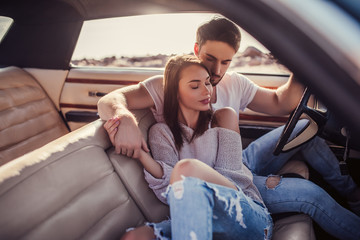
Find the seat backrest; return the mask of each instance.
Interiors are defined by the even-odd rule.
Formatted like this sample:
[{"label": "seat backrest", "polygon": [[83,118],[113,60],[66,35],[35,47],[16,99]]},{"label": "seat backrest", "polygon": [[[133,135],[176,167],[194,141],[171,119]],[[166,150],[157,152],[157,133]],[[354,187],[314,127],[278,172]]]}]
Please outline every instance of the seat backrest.
[{"label": "seat backrest", "polygon": [[[152,222],[159,222],[170,216],[168,206],[164,204],[156,197],[154,193],[149,187],[144,177],[144,171],[143,167],[140,162],[131,158],[126,157],[115,153],[112,147],[109,151],[109,157],[113,164],[115,169],[122,181],[130,195],[134,200],[141,211],[144,215],[147,221]],[[151,125],[155,123],[155,120],[150,110],[138,110],[133,112],[137,119],[139,127],[142,133],[147,141],[148,128],[149,129]]]},{"label": "seat backrest", "polygon": [[[0,167],[0,239],[119,239],[127,228],[138,226],[147,221],[156,222],[165,219],[168,215],[168,207],[159,201],[144,179],[143,168],[137,160],[115,154],[101,120],[97,120],[49,143],[42,147],[11,161]],[[148,110],[137,111],[136,117],[142,130],[145,134],[148,128],[154,121],[152,113]]]},{"label": "seat backrest", "polygon": [[0,160],[0,166],[11,160],[40,147],[53,140],[69,132],[64,122],[52,101],[34,77],[22,69],[15,67],[8,67],[0,69]]}]

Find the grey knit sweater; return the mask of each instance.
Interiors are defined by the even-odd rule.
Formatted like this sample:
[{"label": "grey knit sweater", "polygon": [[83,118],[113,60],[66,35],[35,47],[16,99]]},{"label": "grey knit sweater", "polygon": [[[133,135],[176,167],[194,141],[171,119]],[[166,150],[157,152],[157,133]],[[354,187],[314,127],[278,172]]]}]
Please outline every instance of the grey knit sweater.
[{"label": "grey knit sweater", "polygon": [[253,175],[242,162],[242,147],[240,135],[234,131],[222,128],[209,128],[202,136],[195,138],[190,144],[188,141],[193,134],[193,130],[185,125],[181,125],[185,132],[185,137],[183,146],[178,152],[175,146],[175,142],[171,131],[167,125],[163,123],[157,123],[149,130],[149,142],[153,158],[162,166],[164,174],[161,179],[154,178],[151,174],[144,170],[146,179],[150,188],[154,191],[156,195],[162,202],[167,203],[165,198],[161,194],[166,191],[169,182],[171,173],[173,168],[178,161],[185,158],[197,159],[205,163],[216,170],[224,176],[235,183],[247,196],[263,204],[263,202],[259,192],[252,181]]}]

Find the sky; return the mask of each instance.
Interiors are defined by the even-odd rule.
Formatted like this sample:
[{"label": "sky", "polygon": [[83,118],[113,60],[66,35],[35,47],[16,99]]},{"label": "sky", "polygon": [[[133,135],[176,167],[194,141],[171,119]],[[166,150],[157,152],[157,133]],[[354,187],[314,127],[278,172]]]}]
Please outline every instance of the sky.
[{"label": "sky", "polygon": [[[194,14],[189,13],[185,14],[162,14],[138,16],[115,18],[100,20],[94,20],[85,22],[81,31],[77,46],[73,55],[73,59],[92,58],[99,59],[105,57],[115,56],[117,57],[126,56],[130,57],[163,54],[171,54],[192,53],[195,40],[195,35],[197,27],[203,22],[210,19],[214,14],[205,13],[201,14]],[[263,46],[259,44],[249,35],[244,30],[240,30],[242,35],[242,40],[239,51],[243,51],[248,45],[254,45],[264,52],[268,52]]]}]

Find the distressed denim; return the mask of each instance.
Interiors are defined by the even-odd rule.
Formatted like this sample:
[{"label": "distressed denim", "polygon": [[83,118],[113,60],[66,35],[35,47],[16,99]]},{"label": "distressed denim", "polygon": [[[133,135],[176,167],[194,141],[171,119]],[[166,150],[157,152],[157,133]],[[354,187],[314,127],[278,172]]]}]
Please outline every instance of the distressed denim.
[{"label": "distressed denim", "polygon": [[170,185],[166,193],[167,199],[170,209],[171,221],[167,220],[157,224],[151,224],[158,239],[171,239],[178,240],[195,239],[199,240],[222,239],[270,239],[272,230],[272,220],[267,210],[262,204],[254,202],[251,198],[247,197],[241,190],[236,190],[222,186],[205,182],[199,179],[190,177],[187,177],[182,180]]},{"label": "distressed denim", "polygon": [[[299,147],[288,152],[282,153],[278,156],[274,156],[273,152],[284,127],[284,125],[266,134],[260,138],[252,142],[243,152],[243,163],[251,170],[254,175],[265,176],[277,173],[293,155],[299,152],[301,153],[307,163],[314,169],[321,174],[324,179],[328,183],[338,191],[338,193],[345,197],[355,189],[357,185],[349,175],[341,175],[338,160],[326,143],[322,138],[317,137]],[[303,127],[307,122],[307,120],[300,120],[296,126],[291,137]]]},{"label": "distressed denim", "polygon": [[360,240],[360,217],[338,204],[327,192],[317,185],[310,181],[298,178],[282,178],[277,186],[273,188],[268,188],[266,185],[266,181],[268,177],[258,176],[254,176],[254,183],[257,187],[270,213],[301,212],[307,214],[327,232],[338,239],[354,239]]},{"label": "distressed denim", "polygon": [[[258,188],[265,203],[270,213],[301,212],[309,215],[327,232],[340,239],[360,239],[360,217],[349,211],[341,206],[329,195],[321,188],[312,182],[302,179],[282,178],[280,183],[274,189],[269,189],[266,185],[266,180],[268,175],[276,174],[287,161],[297,152],[301,152],[304,157],[306,162],[321,174],[327,182],[331,185],[341,194],[345,196],[356,188],[356,184],[350,176],[342,176],[340,172],[338,161],[323,139],[316,137],[312,140],[298,148],[276,156],[272,154],[283,127],[274,130],[253,142],[243,152],[243,160],[245,165],[251,170],[254,175],[254,183]],[[297,124],[294,133],[307,122],[303,120]]]}]

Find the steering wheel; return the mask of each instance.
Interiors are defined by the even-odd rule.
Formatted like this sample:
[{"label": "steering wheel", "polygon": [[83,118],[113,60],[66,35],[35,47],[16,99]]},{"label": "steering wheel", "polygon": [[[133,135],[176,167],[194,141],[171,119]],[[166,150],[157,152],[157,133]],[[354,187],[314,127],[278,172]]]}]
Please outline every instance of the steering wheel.
[{"label": "steering wheel", "polygon": [[[288,151],[310,140],[318,134],[323,128],[327,120],[328,116],[327,112],[323,112],[307,106],[311,94],[308,88],[305,88],[304,92],[301,99],[299,103],[295,109],[291,114],[281,134],[274,150],[273,154],[277,156],[282,152]],[[295,138],[288,142],[288,140],[292,133],[302,114],[306,114],[307,118],[309,121],[307,125],[295,136]]]}]

